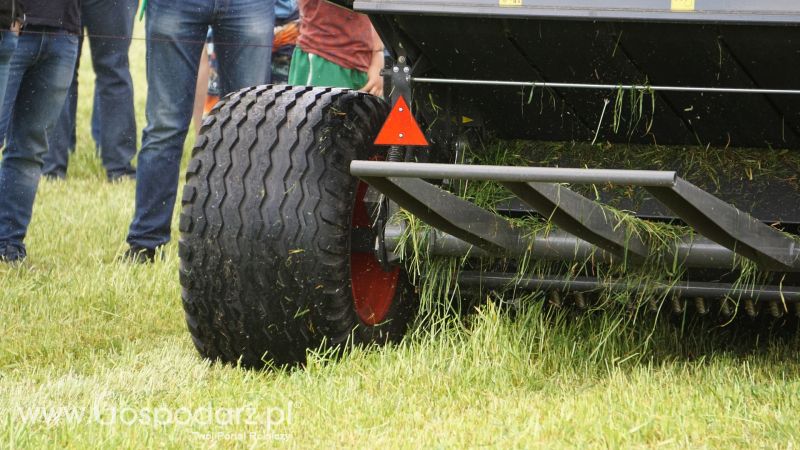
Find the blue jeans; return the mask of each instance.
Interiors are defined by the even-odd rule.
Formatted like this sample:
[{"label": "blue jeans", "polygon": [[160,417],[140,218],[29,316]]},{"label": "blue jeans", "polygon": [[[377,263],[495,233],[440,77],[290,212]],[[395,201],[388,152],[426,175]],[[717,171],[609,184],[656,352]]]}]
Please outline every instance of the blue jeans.
[{"label": "blue jeans", "polygon": [[0,104],[2,106],[7,84],[10,66],[10,61],[17,46],[18,36],[10,31],[0,31]]},{"label": "blue jeans", "polygon": [[[92,118],[92,135],[99,150],[103,165],[109,180],[136,173],[131,163],[136,151],[136,126],[133,95],[133,85],[129,68],[128,52],[138,0],[82,0],[81,11],[81,20],[88,33],[93,67],[96,75],[94,103]],[[78,68],[76,63],[75,75],[57,125],[48,136],[50,149],[44,160],[44,175],[62,178],[66,176],[70,150],[74,150],[78,91]]]},{"label": "blue jeans", "polygon": [[147,125],[143,133],[142,146],[138,159],[135,212],[126,241],[132,246],[154,248],[169,242],[171,220],[175,202],[183,147],[192,116],[195,87],[200,57],[209,25],[213,27],[215,48],[219,65],[220,87],[223,95],[242,88],[268,82],[273,34],[275,0],[229,0],[225,1],[205,0],[149,0],[146,13],[147,61],[148,96],[146,109]]},{"label": "blue jeans", "polygon": [[43,163],[42,159],[47,152],[47,130],[52,128],[55,124],[71,83],[78,51],[78,37],[62,31],[24,32],[19,36],[18,44],[10,63],[8,82],[0,122],[0,130],[7,130],[7,140],[0,169],[0,249],[12,247],[24,252],[23,240],[28,228]]}]

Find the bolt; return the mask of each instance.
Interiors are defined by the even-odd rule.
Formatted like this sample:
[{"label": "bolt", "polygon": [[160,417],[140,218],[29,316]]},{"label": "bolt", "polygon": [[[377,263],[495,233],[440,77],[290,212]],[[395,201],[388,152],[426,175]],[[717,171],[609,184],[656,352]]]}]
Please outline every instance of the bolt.
[{"label": "bolt", "polygon": [[403,133],[399,133],[398,137],[401,138],[405,137],[404,136],[404,135]]},{"label": "bolt", "polygon": [[403,112],[405,110],[401,107],[399,107],[398,110],[399,112]]},{"label": "bolt", "polygon": [[405,56],[399,56],[398,61],[399,63],[403,64],[407,61],[406,60]]},{"label": "bolt", "polygon": [[399,67],[395,66],[392,69],[394,73],[399,73]]},{"label": "bolt", "polygon": [[403,72],[407,74],[410,72],[410,68],[407,66],[406,65],[403,69]]}]

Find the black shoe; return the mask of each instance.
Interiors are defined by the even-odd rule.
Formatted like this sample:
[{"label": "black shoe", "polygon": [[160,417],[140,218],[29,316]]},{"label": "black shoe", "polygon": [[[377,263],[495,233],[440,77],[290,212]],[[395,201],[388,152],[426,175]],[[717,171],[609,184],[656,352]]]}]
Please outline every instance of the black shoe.
[{"label": "black shoe", "polygon": [[123,256],[123,260],[137,264],[147,264],[155,262],[156,249],[152,249],[135,245],[131,245],[126,251]]},{"label": "black shoe", "polygon": [[0,262],[7,263],[21,263],[26,257],[26,252],[25,248],[17,245],[11,244],[6,244],[0,243]]}]

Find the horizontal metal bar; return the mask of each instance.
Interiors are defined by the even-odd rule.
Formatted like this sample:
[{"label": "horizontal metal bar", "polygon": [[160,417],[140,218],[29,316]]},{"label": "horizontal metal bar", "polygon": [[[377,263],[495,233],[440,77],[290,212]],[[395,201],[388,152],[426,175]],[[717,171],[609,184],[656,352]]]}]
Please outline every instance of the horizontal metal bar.
[{"label": "horizontal metal bar", "polygon": [[602,84],[534,81],[521,81],[483,80],[435,78],[421,77],[412,77],[413,81],[418,83],[464,85],[478,85],[520,87],[542,87],[572,89],[613,90],[668,92],[728,93],[751,94],[800,95],[800,89],[776,89],[709,87],[649,85],[627,84]]},{"label": "horizontal metal bar", "polygon": [[[584,261],[591,258],[597,261],[609,262],[615,259],[614,255],[568,233],[558,230],[542,233],[527,237],[527,242],[523,241],[508,254],[512,256],[522,256],[530,250],[530,257],[535,260],[568,261]],[[735,254],[730,250],[708,239],[700,237],[687,238],[661,257],[669,266],[674,262],[681,267],[728,270],[734,268],[736,264]],[[487,252],[453,236],[438,230],[432,230],[427,236],[427,254],[434,256],[462,257],[468,255],[478,257],[501,256]],[[385,243],[389,251],[396,252],[403,230],[401,226],[386,226],[385,233]]]},{"label": "horizontal metal bar", "polygon": [[545,167],[525,167],[457,164],[411,163],[355,160],[351,162],[350,171],[352,175],[359,177],[386,177],[446,179],[489,180],[500,182],[551,182],[585,184],[610,184],[662,187],[672,187],[677,179],[676,172],[670,171],[559,168]]},{"label": "horizontal metal bar", "polygon": [[800,14],[795,0],[762,0],[755,2],[745,0],[699,1],[694,11],[672,11],[669,3],[664,0],[607,0],[598,5],[596,0],[592,1],[567,0],[529,1],[514,7],[500,6],[497,0],[462,0],[457,2],[442,0],[355,0],[354,7],[358,12],[383,14],[400,13],[420,15],[477,16],[483,19],[505,17],[517,19],[535,19],[542,18],[566,20],[645,21],[652,24],[659,22],[720,23],[756,23],[789,24],[800,23]]},{"label": "horizontal metal bar", "polygon": [[595,278],[585,277],[578,277],[571,279],[555,277],[536,277],[520,278],[509,274],[476,272],[469,271],[459,274],[457,281],[460,285],[476,287],[481,286],[492,289],[509,288],[515,288],[529,290],[564,290],[584,292],[602,289],[608,289],[618,291],[640,291],[644,289],[687,297],[720,298],[728,297],[734,299],[751,299],[761,301],[794,302],[800,302],[800,288],[794,286],[786,287],[765,285],[745,287],[724,283],[692,282],[680,282],[674,285],[660,284],[652,284],[645,286],[619,281],[605,283]]}]

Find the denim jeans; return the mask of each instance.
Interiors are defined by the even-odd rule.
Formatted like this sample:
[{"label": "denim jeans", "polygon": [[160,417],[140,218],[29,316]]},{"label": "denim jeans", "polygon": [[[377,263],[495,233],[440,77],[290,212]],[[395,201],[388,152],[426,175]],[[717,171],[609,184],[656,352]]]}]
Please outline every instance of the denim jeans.
[{"label": "denim jeans", "polygon": [[0,129],[5,129],[7,123],[6,145],[0,165],[0,249],[11,247],[18,248],[24,256],[23,240],[28,228],[43,163],[42,159],[47,152],[47,130],[54,126],[72,80],[78,49],[78,37],[62,31],[24,32],[19,36],[18,44],[10,63],[8,82],[0,123]]},{"label": "denim jeans", "polygon": [[154,248],[169,242],[171,220],[175,202],[183,146],[191,120],[198,67],[209,24],[213,27],[215,48],[219,65],[220,87],[223,95],[242,88],[268,82],[272,44],[275,0],[229,0],[225,1],[205,0],[149,0],[146,9],[147,68],[148,93],[146,111],[147,125],[143,133],[142,146],[138,159],[135,212],[126,241],[132,246]]},{"label": "denim jeans", "polygon": [[[103,165],[109,180],[136,173],[131,164],[136,152],[136,126],[133,95],[133,85],[129,68],[128,52],[138,0],[82,0],[81,11],[81,21],[89,36],[92,64],[96,75],[94,104],[92,116],[92,135],[99,150]],[[48,136],[50,148],[44,160],[44,175],[63,178],[66,174],[70,150],[74,150],[78,88],[78,68],[76,63],[75,75],[57,125]],[[78,60],[80,62],[80,44]]]},{"label": "denim jeans", "polygon": [[2,105],[6,88],[9,72],[11,59],[17,46],[18,36],[14,33],[10,31],[0,31],[0,105]]}]

